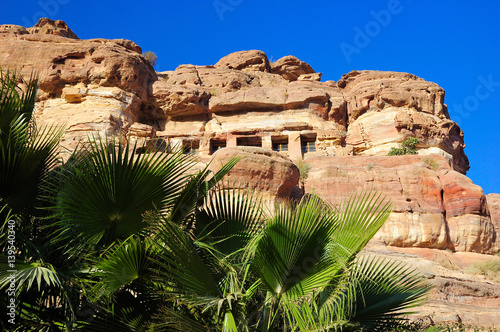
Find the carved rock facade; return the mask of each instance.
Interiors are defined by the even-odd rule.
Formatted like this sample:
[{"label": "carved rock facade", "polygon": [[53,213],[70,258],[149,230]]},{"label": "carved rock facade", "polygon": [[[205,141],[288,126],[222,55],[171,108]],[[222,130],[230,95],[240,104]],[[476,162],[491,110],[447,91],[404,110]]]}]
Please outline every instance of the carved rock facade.
[{"label": "carved rock facade", "polygon": [[[297,171],[289,162],[304,158],[312,165],[311,176],[306,182],[306,189],[312,190],[334,203],[337,197],[349,192],[372,187],[386,193],[395,202],[395,210],[389,222],[379,235],[386,243],[397,246],[415,246],[463,251],[494,252],[498,250],[498,237],[483,192],[464,175],[469,168],[462,131],[449,117],[444,100],[444,90],[436,84],[406,73],[371,71],[354,71],[345,75],[338,81],[320,82],[321,73],[317,73],[310,65],[290,55],[271,63],[264,52],[255,50],[238,52],[226,56],[213,66],[183,65],[172,71],[156,72],[142,56],[140,47],[131,41],[98,39],[80,40],[63,21],[42,20],[33,29],[10,25],[0,26],[0,65],[2,69],[17,69],[26,77],[34,71],[39,75],[39,95],[36,107],[36,119],[43,124],[65,125],[66,131],[62,145],[71,149],[91,134],[112,135],[123,134],[142,143],[153,141],[160,146],[183,146],[186,152],[197,153],[205,163],[217,151],[223,148],[250,147],[242,150],[228,149],[219,155],[241,155],[246,157],[231,175],[252,187],[252,183],[267,186],[258,190],[278,199],[297,193],[292,184],[297,182]],[[418,137],[418,156],[386,157],[388,151],[410,137]],[[258,164],[270,166],[268,171],[257,172],[249,171]]]}]

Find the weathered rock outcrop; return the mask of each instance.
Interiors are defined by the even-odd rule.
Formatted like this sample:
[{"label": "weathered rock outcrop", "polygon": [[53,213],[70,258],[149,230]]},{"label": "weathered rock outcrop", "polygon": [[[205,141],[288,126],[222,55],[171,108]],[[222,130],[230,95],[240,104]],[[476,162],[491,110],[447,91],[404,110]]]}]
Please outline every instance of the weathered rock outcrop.
[{"label": "weathered rock outcrop", "polygon": [[486,327],[485,331],[494,331],[500,328],[500,283],[487,279],[483,276],[471,274],[468,267],[475,263],[484,262],[500,261],[500,257],[467,252],[460,252],[452,253],[448,251],[425,248],[409,248],[387,247],[375,242],[370,242],[363,252],[365,254],[388,259],[405,263],[421,273],[433,287],[424,305],[418,307],[418,313],[411,316],[411,319],[420,320],[424,323],[446,324],[453,325],[461,324],[465,326]]},{"label": "weathered rock outcrop", "polygon": [[347,105],[348,122],[349,128],[347,134],[346,143],[352,145],[356,154],[372,155],[387,151],[408,136],[413,136],[419,139],[420,153],[439,153],[452,158],[454,168],[458,171],[464,173],[469,169],[468,160],[464,153],[463,134],[457,124],[449,119],[447,107],[444,103],[444,90],[435,83],[428,82],[411,74],[390,72],[366,71],[359,72],[355,71],[345,75],[337,83],[342,89]]},{"label": "weathered rock outcrop", "polygon": [[215,65],[216,68],[222,68],[238,70],[245,71],[255,71],[270,72],[270,65],[267,56],[264,52],[256,50],[249,51],[243,51],[232,53],[224,57],[218,61]]},{"label": "weathered rock outcrop", "polygon": [[134,42],[123,40],[107,40],[103,39],[81,40],[70,30],[64,22],[45,19],[41,19],[35,27],[26,29],[18,26],[0,26],[0,67],[4,70],[18,70],[25,78],[36,72],[39,82],[39,96],[37,106],[36,118],[46,124],[65,125],[66,133],[63,139],[63,144],[68,147],[74,147],[79,140],[86,139],[88,134],[95,133],[108,134],[126,130],[129,126],[138,121],[139,110],[143,102],[148,99],[151,92],[151,85],[157,78],[153,69],[141,55],[141,49]]},{"label": "weathered rock outcrop", "polygon": [[[303,79],[309,76],[314,77],[315,76],[311,75],[316,73],[310,65],[304,62],[293,56],[286,56],[282,58],[271,64],[271,72],[274,74],[278,74],[289,81],[293,81],[298,80],[301,76]],[[317,73],[319,77],[320,79],[321,74]]]},{"label": "weathered rock outcrop", "polygon": [[493,193],[486,196],[487,203],[489,210],[491,218],[491,220],[497,232],[495,240],[497,247],[499,247],[500,249],[500,194]]},{"label": "weathered rock outcrop", "polygon": [[229,189],[240,188],[242,185],[260,194],[268,207],[273,207],[277,200],[287,199],[291,196],[293,188],[298,184],[299,178],[299,170],[290,160],[279,153],[264,148],[254,147],[235,147],[222,149],[216,152],[210,165],[211,169],[216,172],[233,157],[237,157],[241,158],[234,168],[228,173],[224,180],[224,186]]},{"label": "weathered rock outcrop", "polygon": [[438,155],[424,156],[402,156],[340,157],[334,158],[316,157],[305,159],[311,166],[310,176],[305,183],[306,191],[318,193],[332,204],[336,204],[347,195],[362,190],[375,190],[381,192],[391,200],[394,209],[389,219],[378,234],[375,237],[387,244],[402,247],[420,247],[450,249],[454,251],[495,252],[499,249],[495,244],[496,231],[488,212],[486,198],[481,188],[465,176],[453,170],[446,158]]},{"label": "weathered rock outcrop", "polygon": [[[222,147],[253,146],[278,151],[283,157],[278,164],[275,156],[245,151],[244,171],[235,169],[232,174],[251,187],[257,184],[270,187],[258,189],[278,197],[289,195],[289,186],[283,191],[280,186],[294,182],[295,174],[282,165],[286,157],[295,160],[305,157],[312,166],[311,175],[306,184],[331,202],[351,191],[372,186],[389,196],[395,204],[395,210],[388,223],[379,235],[386,243],[397,246],[414,246],[482,252],[494,252],[499,245],[483,191],[464,176],[469,166],[464,151],[463,133],[455,122],[450,120],[444,100],[444,90],[436,84],[406,73],[371,71],[354,71],[345,75],[337,82],[319,82],[320,75],[308,64],[290,55],[270,63],[265,52],[254,50],[231,53],[212,66],[182,65],[172,71],[157,73],[141,55],[141,48],[131,41],[98,39],[80,40],[64,22],[42,19],[33,29],[7,25],[0,26],[0,66],[4,69],[15,68],[25,75],[38,72],[40,92],[37,104],[36,118],[40,123],[66,125],[63,146],[71,148],[90,134],[116,134],[120,132],[144,143],[153,138],[184,146],[206,158]],[[418,137],[418,157],[384,157],[390,149],[409,137]],[[273,165],[271,170],[252,170],[262,164]],[[228,148],[226,153],[236,153]]]}]

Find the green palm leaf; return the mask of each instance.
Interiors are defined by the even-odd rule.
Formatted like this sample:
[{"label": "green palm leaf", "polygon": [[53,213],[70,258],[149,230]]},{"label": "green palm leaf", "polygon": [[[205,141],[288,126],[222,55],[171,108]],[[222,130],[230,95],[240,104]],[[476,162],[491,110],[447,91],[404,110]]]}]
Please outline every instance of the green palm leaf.
[{"label": "green palm leaf", "polygon": [[255,255],[253,267],[269,290],[277,297],[291,291],[288,296],[300,296],[308,293],[317,287],[325,287],[330,277],[328,249],[332,235],[337,226],[336,216],[332,213],[333,211],[318,198],[312,197],[291,209],[285,205],[280,206],[273,217],[267,221],[267,226],[258,242],[257,250]]},{"label": "green palm leaf", "polygon": [[156,282],[164,282],[170,280],[168,293],[174,296],[182,297],[188,303],[195,305],[204,305],[213,306],[223,296],[215,279],[220,278],[220,274],[210,269],[218,264],[210,261],[215,258],[212,255],[202,254],[202,250],[197,246],[188,235],[175,224],[165,218],[163,224],[158,226],[157,234],[155,238],[155,242],[159,249],[158,257],[155,263],[157,267],[155,274],[157,274]]},{"label": "green palm leaf", "polygon": [[404,264],[367,256],[362,258],[356,263],[351,277],[355,299],[355,307],[353,311],[353,316],[351,319],[372,330],[383,330],[393,325],[399,321],[401,316],[413,313],[406,310],[414,307],[422,303],[425,299],[426,293],[430,290],[430,286],[424,282],[424,280],[414,269],[410,269]]},{"label": "green palm leaf", "polygon": [[68,162],[60,173],[61,185],[58,189],[55,211],[61,220],[60,224],[66,231],[65,236],[77,238],[81,243],[96,244],[108,244],[118,239],[123,239],[144,229],[146,225],[143,221],[143,214],[148,211],[163,211],[174,205],[180,191],[190,178],[185,174],[191,166],[190,159],[179,152],[164,153],[155,152],[138,155],[136,146],[116,144],[96,138],[90,141],[87,149],[76,154],[71,162]]},{"label": "green palm leaf", "polygon": [[34,106],[37,88],[37,81],[33,76],[28,82],[23,81],[27,89],[23,94],[17,89],[17,75],[8,73],[4,74],[0,71],[0,196],[15,212],[21,212],[32,206],[38,193],[38,187],[47,174],[57,164],[56,151],[59,140],[63,133],[63,129],[53,127],[39,129],[32,120],[32,114]]},{"label": "green palm leaf", "polygon": [[335,244],[334,248],[336,257],[343,257],[348,260],[352,259],[368,242],[373,237],[386,221],[392,210],[391,204],[384,199],[381,195],[374,192],[364,192],[366,193],[355,194],[341,204],[336,210],[339,221],[339,226],[333,234],[332,238]]},{"label": "green palm leaf", "polygon": [[16,294],[18,294],[22,291],[29,291],[35,284],[38,291],[39,291],[46,286],[49,287],[54,287],[61,288],[62,284],[58,275],[54,268],[49,264],[39,263],[41,262],[27,263],[16,260],[14,264],[16,272],[12,273],[12,268],[8,262],[7,256],[3,255],[0,255],[0,289],[8,288],[11,282],[11,277],[14,277],[16,284]]},{"label": "green palm leaf", "polygon": [[204,205],[200,207],[196,214],[196,226],[193,232],[197,240],[211,244],[221,253],[226,257],[236,254],[243,254],[247,252],[244,250],[254,238],[262,231],[264,223],[261,199],[250,192],[242,190],[227,190],[223,186],[216,190],[209,192]]},{"label": "green palm leaf", "polygon": [[195,208],[202,205],[207,195],[210,191],[234,166],[241,158],[236,157],[229,160],[226,164],[222,166],[218,172],[214,173],[210,170],[208,165],[192,177],[183,189],[171,211],[170,220],[179,223],[183,222],[186,223],[193,222],[194,215]]},{"label": "green palm leaf", "polygon": [[106,255],[106,258],[98,263],[96,267],[98,272],[93,275],[102,277],[102,283],[106,291],[101,293],[106,294],[112,292],[137,280],[148,277],[149,271],[150,261],[154,256],[149,239],[143,240],[132,237],[121,244],[110,253]]}]

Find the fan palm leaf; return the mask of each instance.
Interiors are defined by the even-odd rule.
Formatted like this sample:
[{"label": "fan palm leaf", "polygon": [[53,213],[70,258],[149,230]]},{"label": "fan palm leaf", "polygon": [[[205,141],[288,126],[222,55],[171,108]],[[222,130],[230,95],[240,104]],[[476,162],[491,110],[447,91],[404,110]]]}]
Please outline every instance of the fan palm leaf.
[{"label": "fan palm leaf", "polygon": [[18,91],[16,74],[7,72],[6,75],[0,71],[0,198],[17,213],[24,211],[32,206],[38,193],[38,187],[47,174],[57,164],[57,148],[59,140],[63,133],[62,128],[50,127],[38,128],[32,118],[37,88],[37,80],[33,75],[29,81],[22,80],[27,88],[25,92]]},{"label": "fan palm leaf", "polygon": [[95,138],[89,140],[88,148],[75,155],[73,160],[67,163],[60,173],[61,186],[57,188],[57,198],[54,209],[61,221],[60,224],[66,232],[62,236],[72,237],[83,243],[94,245],[98,244],[107,245],[116,240],[123,239],[142,230],[147,226],[143,221],[143,214],[148,211],[165,211],[172,207],[182,188],[189,181],[189,176],[185,174],[192,165],[191,159],[180,152],[163,153],[158,151],[137,155],[137,146],[115,144],[106,139]]}]

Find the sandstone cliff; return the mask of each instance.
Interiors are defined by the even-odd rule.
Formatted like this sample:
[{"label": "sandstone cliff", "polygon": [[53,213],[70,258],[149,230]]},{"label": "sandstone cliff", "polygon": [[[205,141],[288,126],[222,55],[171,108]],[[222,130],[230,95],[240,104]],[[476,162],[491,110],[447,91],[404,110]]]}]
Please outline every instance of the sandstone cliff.
[{"label": "sandstone cliff", "polygon": [[[42,19],[32,28],[8,25],[0,26],[0,67],[18,70],[26,76],[34,72],[38,73],[40,90],[37,105],[36,118],[40,123],[66,125],[66,133],[61,144],[70,149],[92,134],[123,134],[146,143],[154,140],[158,146],[177,145],[199,154],[202,161],[207,161],[219,148],[243,146],[260,147],[264,152],[227,150],[221,158],[239,154],[246,157],[232,173],[233,178],[251,187],[257,186],[271,200],[297,194],[297,170],[286,164],[303,158],[313,167],[305,184],[306,191],[314,191],[334,204],[344,194],[362,189],[380,190],[391,198],[394,204],[394,213],[378,237],[389,245],[422,247],[491,253],[498,251],[497,221],[493,223],[487,201],[480,187],[475,185],[464,175],[469,168],[461,128],[449,118],[444,99],[444,90],[436,84],[406,73],[371,71],[354,71],[345,75],[338,81],[320,82],[321,75],[306,63],[290,55],[271,63],[263,51],[243,51],[228,55],[213,66],[180,65],[176,70],[157,73],[142,56],[140,47],[131,41],[98,39],[82,40],[63,22]],[[418,156],[387,157],[387,152],[409,137],[418,137]]]},{"label": "sandstone cliff", "polygon": [[[243,158],[227,177],[228,183],[241,184],[261,192],[271,205],[278,199],[300,196],[304,191],[316,193],[333,204],[350,193],[362,190],[378,190],[388,196],[394,204],[394,213],[373,242],[393,246],[369,249],[378,254],[418,262],[417,256],[426,258],[420,264],[423,271],[433,271],[430,277],[438,287],[434,295],[439,302],[431,311],[443,318],[456,313],[471,312],[469,321],[475,324],[486,315],[493,324],[500,324],[494,317],[499,313],[490,307],[498,305],[497,285],[444,271],[439,267],[429,267],[429,256],[458,260],[473,253],[494,253],[500,251],[500,196],[496,194],[484,195],[483,190],[464,175],[469,168],[462,131],[449,117],[444,100],[444,90],[436,84],[406,73],[371,71],[352,71],[336,81],[321,82],[321,75],[309,65],[293,56],[287,56],[271,63],[264,52],[255,50],[232,53],[212,66],[182,65],[172,71],[156,72],[141,55],[141,48],[132,41],[99,39],[81,40],[64,22],[42,19],[32,28],[9,25],[0,25],[0,65],[2,69],[19,70],[25,77],[34,72],[39,76],[39,94],[36,106],[36,119],[43,124],[65,125],[66,131],[61,145],[70,149],[92,134],[123,134],[142,143],[154,142],[158,146],[183,146],[187,152],[198,153],[201,162],[208,162],[214,153],[213,169],[235,154]],[[387,157],[387,152],[409,137],[419,138],[416,156]],[[303,188],[299,188],[299,170],[293,163],[302,158],[311,168]],[[476,309],[468,311],[458,305],[469,297]],[[448,249],[457,253],[430,250]]]}]

